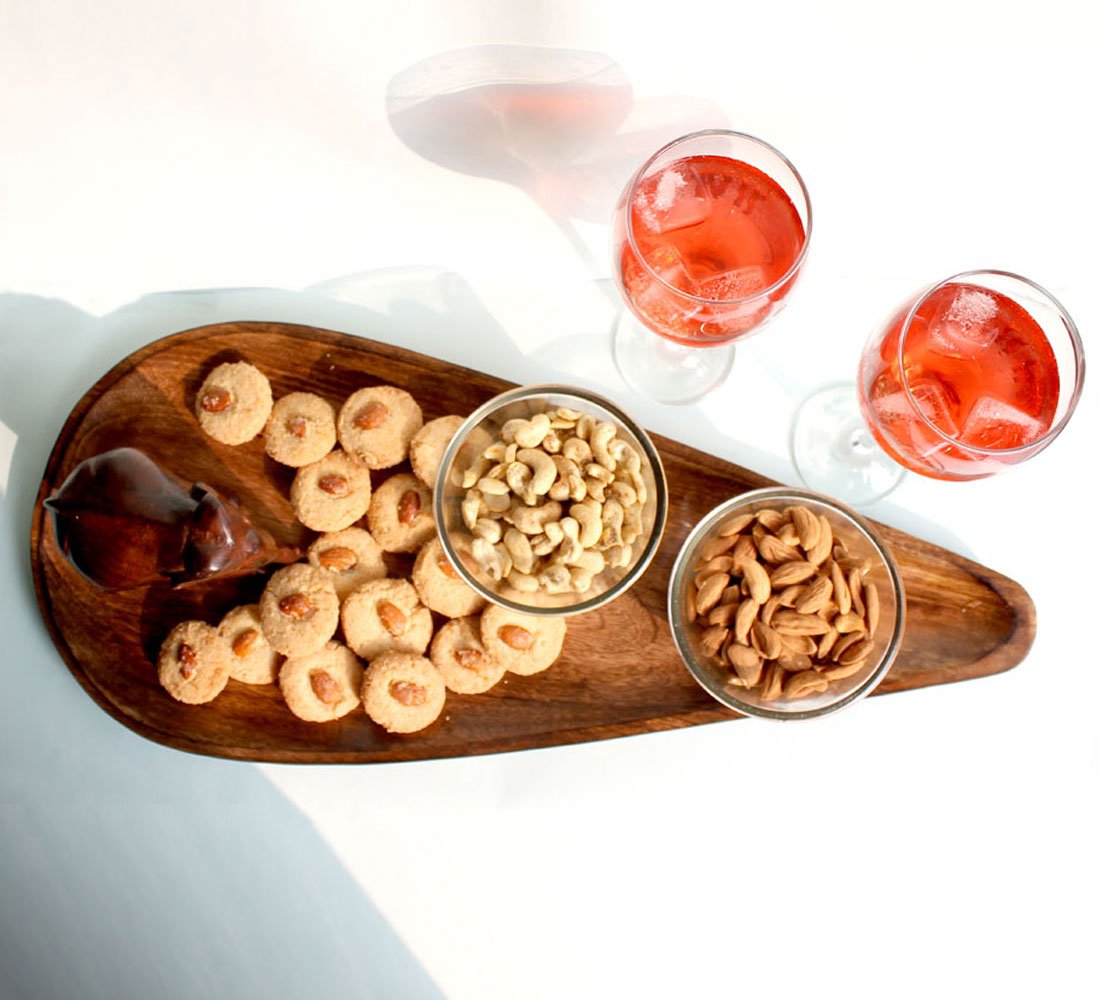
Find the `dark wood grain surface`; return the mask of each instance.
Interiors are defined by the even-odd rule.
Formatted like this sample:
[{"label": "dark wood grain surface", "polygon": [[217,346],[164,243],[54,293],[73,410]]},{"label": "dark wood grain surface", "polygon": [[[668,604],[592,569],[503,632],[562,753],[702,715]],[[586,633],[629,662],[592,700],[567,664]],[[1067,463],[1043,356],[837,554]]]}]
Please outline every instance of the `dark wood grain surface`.
[{"label": "dark wood grain surface", "polygon": [[[736,718],[698,687],[678,658],[667,625],[664,600],[673,561],[685,536],[702,515],[727,497],[771,482],[756,474],[665,438],[654,436],[667,472],[670,500],[666,535],[652,566],[629,593],[605,608],[571,619],[562,657],[548,672],[529,677],[509,676],[486,695],[449,695],[442,718],[418,735],[389,736],[360,710],[335,723],[311,724],[296,719],[285,706],[276,686],[249,686],[233,681],[214,702],[200,707],[176,703],[157,684],[155,661],[160,642],[174,624],[195,616],[216,623],[231,606],[259,597],[266,575],[174,590],[160,584],[124,592],[104,593],[82,578],[61,555],[40,500],[53,493],[79,461],[114,447],[136,446],[185,481],[206,481],[236,493],[254,518],[287,543],[308,543],[312,535],[295,522],[287,499],[293,471],[266,459],[260,440],[238,447],[223,446],[202,434],[192,414],[194,397],[206,372],[222,361],[247,359],[268,374],[276,396],[299,390],[316,392],[338,405],[352,390],[377,382],[403,386],[419,400],[427,420],[448,413],[464,414],[511,385],[484,374],[373,341],[306,327],[265,323],[234,323],[205,327],[166,337],[127,357],[93,387],[71,413],[47,462],[32,523],[31,548],[36,591],[44,622],[65,662],[92,698],[113,717],[147,738],[182,750],[244,760],[319,763],[393,761],[470,755],[589,741]],[[902,648],[879,693],[987,676],[1011,668],[1024,657],[1034,638],[1035,618],[1032,600],[1017,583],[977,563],[888,526],[880,527],[901,568],[909,614]],[[392,571],[408,568],[395,558]]]}]

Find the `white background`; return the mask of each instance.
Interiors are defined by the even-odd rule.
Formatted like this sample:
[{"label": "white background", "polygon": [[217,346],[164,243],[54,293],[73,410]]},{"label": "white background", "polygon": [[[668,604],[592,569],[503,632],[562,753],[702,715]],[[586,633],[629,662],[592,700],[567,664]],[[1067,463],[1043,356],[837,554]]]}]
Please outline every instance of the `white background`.
[{"label": "white background", "polygon": [[[1029,465],[973,485],[910,479],[869,514],[961,551],[1023,583],[1038,605],[1038,640],[1022,665],[995,678],[872,699],[830,720],[794,727],[742,722],[568,748],[456,761],[350,768],[262,767],[189,757],[146,743],[104,716],[71,678],[39,623],[25,555],[31,504],[48,451],[73,402],[120,356],[165,333],[210,321],[251,318],[301,320],[402,344],[518,381],[565,377],[605,389],[649,427],[788,482],[787,423],[799,398],[820,382],[851,379],[863,339],[881,316],[917,287],[968,267],[998,267],[1025,273],[1061,298],[1096,355],[1098,15],[1094,3],[518,3],[66,2],[0,2],[0,622],[0,824],[0,995],[15,997],[497,997],[1095,996],[1098,870],[1095,462],[1099,416],[1091,384],[1068,430]],[[507,182],[449,171],[403,146],[386,120],[385,89],[397,72],[436,53],[491,42],[605,52],[633,84],[635,143],[712,121],[768,138],[800,167],[814,202],[815,226],[806,275],[781,318],[740,350],[730,382],[695,408],[650,405],[622,385],[606,353],[612,306],[597,284],[607,230],[581,219],[574,241],[534,197]],[[270,291],[151,293],[241,287]]]}]

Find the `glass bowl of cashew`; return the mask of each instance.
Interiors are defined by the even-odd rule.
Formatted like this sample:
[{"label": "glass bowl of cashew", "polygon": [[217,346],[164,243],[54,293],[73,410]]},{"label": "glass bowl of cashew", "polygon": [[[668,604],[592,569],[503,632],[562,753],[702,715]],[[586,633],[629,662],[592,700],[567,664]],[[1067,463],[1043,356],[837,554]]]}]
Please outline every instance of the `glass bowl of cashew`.
[{"label": "glass bowl of cashew", "polygon": [[464,581],[488,601],[521,613],[536,615],[574,615],[601,607],[629,589],[644,572],[657,550],[667,518],[667,486],[660,458],[646,431],[611,401],[585,389],[561,385],[533,385],[509,390],[479,407],[456,432],[442,458],[434,488],[434,514],[445,553]]}]

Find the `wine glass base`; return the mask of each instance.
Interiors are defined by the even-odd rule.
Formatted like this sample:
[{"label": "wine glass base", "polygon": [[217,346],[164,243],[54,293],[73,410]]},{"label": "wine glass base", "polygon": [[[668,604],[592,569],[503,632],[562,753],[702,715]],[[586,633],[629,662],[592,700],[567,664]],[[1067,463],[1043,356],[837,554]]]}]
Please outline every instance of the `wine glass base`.
[{"label": "wine glass base", "polygon": [[795,415],[791,435],[791,454],[797,473],[808,488],[830,495],[855,506],[870,504],[888,495],[903,479],[906,471],[880,447],[867,427],[860,410],[856,386],[848,384],[830,386],[819,390],[803,401]]},{"label": "wine glass base", "polygon": [[732,367],[735,351],[733,343],[709,347],[686,347],[666,339],[642,326],[627,309],[620,313],[613,332],[613,357],[620,373],[629,386],[644,396],[664,404],[681,405],[697,401],[725,381]]}]

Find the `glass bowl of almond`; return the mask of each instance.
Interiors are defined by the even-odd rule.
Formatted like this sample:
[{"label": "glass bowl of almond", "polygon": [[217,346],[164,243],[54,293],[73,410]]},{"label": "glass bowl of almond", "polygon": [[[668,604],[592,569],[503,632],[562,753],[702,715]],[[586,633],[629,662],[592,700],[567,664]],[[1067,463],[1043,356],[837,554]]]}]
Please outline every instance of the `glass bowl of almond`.
[{"label": "glass bowl of almond", "polygon": [[595,609],[620,596],[639,579],[657,551],[667,516],[667,486],[659,455],[645,430],[610,400],[582,388],[562,385],[536,385],[516,388],[495,397],[476,410],[455,433],[440,463],[432,503],[444,553],[466,583],[488,601],[517,612],[535,615],[572,615]]},{"label": "glass bowl of almond", "polygon": [[685,541],[671,574],[668,610],[673,637],[682,658],[697,682],[720,703],[742,714],[777,720],[808,719],[838,711],[872,692],[887,673],[899,649],[904,627],[905,605],[902,581],[891,553],[873,527],[845,506],[823,495],[786,486],[749,491],[718,506],[699,522]]}]

